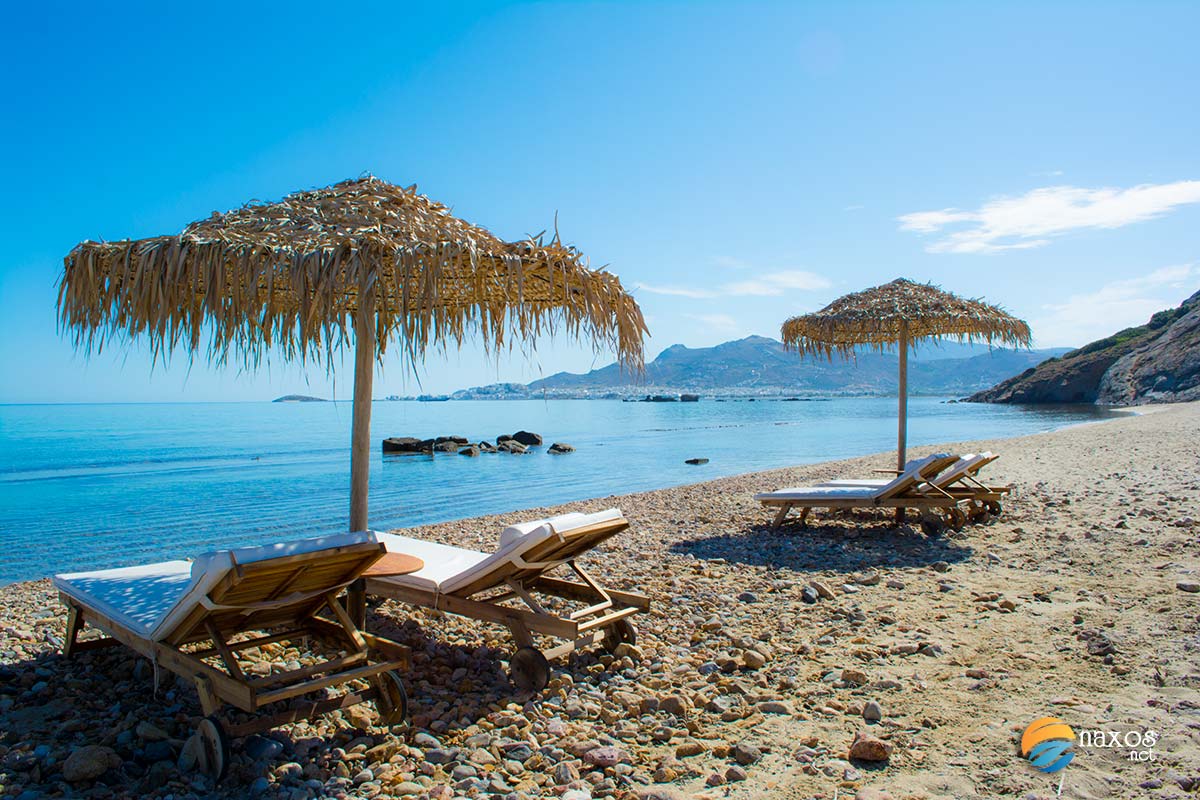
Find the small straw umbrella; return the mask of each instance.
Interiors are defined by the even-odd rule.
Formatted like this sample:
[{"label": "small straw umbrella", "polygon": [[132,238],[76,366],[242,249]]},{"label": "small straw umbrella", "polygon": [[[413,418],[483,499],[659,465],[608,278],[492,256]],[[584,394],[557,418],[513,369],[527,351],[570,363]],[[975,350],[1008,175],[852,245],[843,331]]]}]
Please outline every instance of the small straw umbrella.
[{"label": "small straw umbrella", "polygon": [[442,350],[476,333],[489,353],[515,341],[531,346],[537,336],[560,328],[597,348],[615,350],[620,363],[636,372],[642,368],[645,325],[641,311],[614,274],[589,268],[581,253],[554,237],[504,242],[485,229],[463,221],[412,187],[402,188],[369,175],[310,191],[296,192],[275,203],[254,203],[189,224],[180,234],[113,242],[83,241],[66,256],[57,299],[61,325],[84,353],[99,352],[112,338],[146,337],[155,361],[182,347],[192,357],[204,351],[214,363],[236,362],[246,369],[256,366],[273,350],[286,360],[324,360],[328,370],[354,333],[355,369],[352,424],[350,530],[367,529],[371,397],[374,361],[382,361],[390,341],[396,340],[414,369],[431,347]]},{"label": "small straw umbrella", "polygon": [[[909,349],[922,339],[934,341],[952,337],[961,342],[977,342],[1028,347],[1032,343],[1028,324],[998,307],[975,299],[964,299],[931,284],[922,284],[901,278],[886,284],[843,296],[817,312],[788,319],[781,327],[785,347],[799,351],[801,355],[853,357],[857,348],[865,346],[880,352],[892,346],[898,346],[899,361],[897,469],[903,471],[906,461],[907,395],[907,361]],[[902,508],[897,519],[904,518]]]}]

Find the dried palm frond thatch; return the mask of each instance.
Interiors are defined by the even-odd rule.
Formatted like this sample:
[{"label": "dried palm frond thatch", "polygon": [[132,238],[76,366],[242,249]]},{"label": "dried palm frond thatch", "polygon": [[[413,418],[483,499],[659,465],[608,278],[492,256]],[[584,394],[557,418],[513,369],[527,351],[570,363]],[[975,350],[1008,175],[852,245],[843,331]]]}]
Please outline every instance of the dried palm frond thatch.
[{"label": "dried palm frond thatch", "polygon": [[638,305],[612,273],[588,268],[582,255],[555,235],[505,243],[485,229],[463,221],[419,192],[369,176],[315,190],[298,192],[272,203],[255,203],[190,224],[180,234],[114,242],[83,241],[65,257],[58,301],[61,322],[81,349],[98,352],[114,336],[146,336],[156,359],[181,346],[193,355],[206,349],[210,360],[223,363],[231,356],[252,367],[274,348],[286,358],[331,358],[348,340],[360,309],[372,320],[378,357],[396,340],[415,364],[431,346],[443,347],[478,332],[485,346],[496,351],[515,340],[525,343],[560,326],[599,349],[613,348],[621,362],[636,371],[642,367],[645,324]]},{"label": "dried palm frond thatch", "polygon": [[1028,347],[1031,343],[1031,334],[1027,324],[995,306],[979,300],[960,298],[933,285],[898,279],[889,283],[843,296],[817,312],[788,319],[781,327],[784,345],[805,355],[817,355],[832,358],[834,354],[850,357],[856,348],[864,346],[881,351],[904,340],[954,338],[960,341],[996,343]]},{"label": "dried palm frond thatch", "polygon": [[[373,361],[381,359],[391,341],[397,339],[414,368],[430,347],[444,348],[475,333],[492,352],[516,341],[526,344],[562,325],[568,333],[587,340],[598,350],[612,347],[623,366],[642,369],[645,323],[639,307],[613,274],[588,268],[581,254],[557,238],[534,237],[510,243],[458,218],[411,187],[401,188],[369,176],[315,190],[296,192],[275,203],[255,203],[193,223],[177,235],[113,242],[82,242],[65,257],[58,302],[61,323],[80,349],[98,353],[111,338],[146,336],[156,359],[183,347],[192,357],[206,348],[210,361],[226,362],[232,354],[246,367],[256,366],[271,350],[300,360],[323,357],[331,370],[336,352],[354,338],[354,406],[351,437],[350,530],[367,530]],[[351,608],[361,624],[365,608],[361,590],[356,590]]]}]

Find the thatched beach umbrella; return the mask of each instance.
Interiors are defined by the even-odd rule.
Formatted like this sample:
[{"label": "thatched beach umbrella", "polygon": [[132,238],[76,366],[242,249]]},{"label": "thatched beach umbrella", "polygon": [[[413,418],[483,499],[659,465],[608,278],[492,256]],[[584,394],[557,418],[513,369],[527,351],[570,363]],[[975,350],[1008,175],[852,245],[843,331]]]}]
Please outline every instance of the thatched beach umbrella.
[{"label": "thatched beach umbrella", "polygon": [[647,331],[640,309],[613,274],[588,268],[581,254],[555,237],[509,243],[452,215],[446,207],[416,192],[369,176],[315,190],[298,192],[272,203],[255,203],[190,224],[180,234],[114,242],[83,241],[65,257],[58,302],[61,321],[79,349],[98,353],[111,338],[145,336],[156,360],[179,348],[221,364],[231,359],[249,369],[273,350],[285,359],[322,360],[331,369],[335,354],[349,343],[353,330],[355,371],[352,429],[350,530],[366,529],[373,366],[394,340],[414,366],[430,348],[443,349],[476,333],[493,353],[514,342],[527,343],[560,327],[600,349],[612,348],[622,363],[636,370],[643,364],[643,336]]},{"label": "thatched beach umbrella", "polygon": [[1032,341],[1028,325],[997,307],[978,300],[960,298],[933,285],[898,279],[887,284],[843,296],[817,312],[788,319],[782,326],[782,338],[786,347],[797,350],[803,355],[852,357],[857,348],[865,346],[880,352],[897,345],[899,354],[899,418],[897,468],[903,471],[906,461],[907,385],[907,351],[918,341],[954,338],[961,342],[981,342],[1028,347]]}]

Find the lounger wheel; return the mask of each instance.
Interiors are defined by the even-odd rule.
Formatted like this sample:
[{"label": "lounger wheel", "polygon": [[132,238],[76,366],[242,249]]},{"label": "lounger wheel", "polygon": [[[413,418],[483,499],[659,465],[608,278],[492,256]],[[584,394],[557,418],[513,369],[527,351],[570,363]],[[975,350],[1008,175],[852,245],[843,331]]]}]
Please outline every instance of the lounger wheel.
[{"label": "lounger wheel", "polygon": [[997,501],[986,501],[985,506],[988,512],[992,516],[999,516],[1002,514],[1003,508],[1001,503]]},{"label": "lounger wheel", "polygon": [[197,759],[197,767],[216,782],[222,781],[226,773],[230,759],[230,747],[228,735],[221,721],[213,714],[199,721],[196,731],[200,741],[200,747]]},{"label": "lounger wheel", "polygon": [[947,525],[955,531],[961,530],[965,524],[967,520],[966,514],[961,510],[957,508],[952,508],[947,510],[946,515]]},{"label": "lounger wheel", "polygon": [[549,681],[550,675],[550,664],[542,652],[531,646],[524,646],[517,649],[509,661],[509,674],[511,682],[519,689],[529,692],[538,692],[545,688]]},{"label": "lounger wheel", "polygon": [[380,687],[382,695],[377,705],[384,723],[389,726],[403,723],[408,718],[408,699],[404,684],[398,672],[394,670],[383,674],[380,680]]},{"label": "lounger wheel", "polygon": [[635,626],[626,619],[620,619],[605,629],[602,645],[607,651],[612,652],[621,644],[635,645],[637,640],[637,632]]}]

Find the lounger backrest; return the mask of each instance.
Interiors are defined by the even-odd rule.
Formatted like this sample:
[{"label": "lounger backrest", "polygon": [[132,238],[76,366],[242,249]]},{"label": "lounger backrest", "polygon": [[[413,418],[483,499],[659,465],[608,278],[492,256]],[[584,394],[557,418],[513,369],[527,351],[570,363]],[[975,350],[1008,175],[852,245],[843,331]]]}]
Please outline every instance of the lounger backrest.
[{"label": "lounger backrest", "polygon": [[167,641],[176,644],[206,638],[209,623],[224,633],[297,624],[321,609],[326,593],[338,591],[356,579],[386,552],[370,531],[260,547],[210,553],[198,557],[193,564],[193,589],[184,596],[160,626]]},{"label": "lounger backrest", "polygon": [[476,570],[472,570],[469,578],[461,582],[447,581],[441,589],[445,592],[464,597],[502,585],[510,580],[521,581],[542,575],[560,564],[576,559],[606,540],[628,528],[629,524],[617,509],[590,515],[568,515],[539,523],[522,536],[509,535],[506,542]]},{"label": "lounger backrest", "polygon": [[937,475],[958,460],[958,456],[944,453],[937,453],[909,463],[906,470],[885,486],[881,488],[877,496],[880,499],[886,499],[909,491],[915,488],[917,484],[925,482],[932,483]]}]

